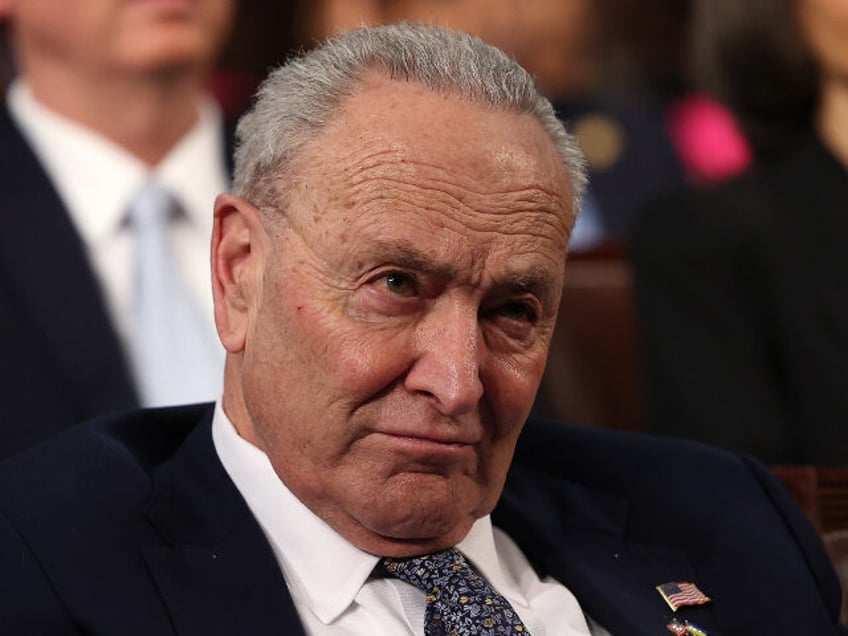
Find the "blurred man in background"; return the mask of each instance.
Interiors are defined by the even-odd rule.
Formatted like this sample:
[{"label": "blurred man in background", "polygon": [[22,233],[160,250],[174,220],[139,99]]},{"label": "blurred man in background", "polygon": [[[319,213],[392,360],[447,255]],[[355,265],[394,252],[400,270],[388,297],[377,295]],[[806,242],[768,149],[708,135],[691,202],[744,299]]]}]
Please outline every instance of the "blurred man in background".
[{"label": "blurred man in background", "polygon": [[506,51],[527,69],[578,138],[589,162],[591,182],[569,246],[571,253],[627,244],[634,220],[647,200],[683,185],[684,172],[668,134],[662,102],[646,84],[645,69],[639,70],[633,43],[627,41],[639,27],[622,27],[620,14],[643,16],[646,10],[642,2],[635,11],[628,3],[592,0],[318,0],[305,7],[306,31],[321,37],[366,24],[387,24],[406,21],[445,26],[474,34]]},{"label": "blurred man in background", "polygon": [[219,393],[223,354],[215,339],[208,289],[208,243],[213,195],[227,187],[229,174],[223,122],[219,110],[204,91],[206,76],[227,34],[234,11],[233,0],[202,0],[194,2],[125,2],[117,0],[0,0],[0,18],[7,20],[18,75],[10,87],[0,118],[0,202],[6,219],[0,242],[0,330],[13,335],[0,370],[0,457],[22,449],[75,422],[107,410],[214,398]]}]

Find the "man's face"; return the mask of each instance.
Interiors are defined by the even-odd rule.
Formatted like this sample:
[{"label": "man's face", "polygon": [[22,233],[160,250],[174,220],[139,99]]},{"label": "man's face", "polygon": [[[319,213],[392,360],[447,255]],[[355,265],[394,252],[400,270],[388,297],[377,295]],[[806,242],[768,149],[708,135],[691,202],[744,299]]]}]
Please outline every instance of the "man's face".
[{"label": "man's face", "polygon": [[146,71],[165,70],[182,66],[208,66],[219,49],[231,23],[234,6],[233,0],[61,0],[0,0],[0,6],[11,18],[17,45],[24,65],[52,62],[68,69],[91,73]]},{"label": "man's face", "polygon": [[848,4],[843,0],[798,0],[796,5],[801,31],[821,74],[821,79],[827,84],[839,87],[844,86],[848,75]]},{"label": "man's face", "polygon": [[[266,221],[265,247],[257,246],[252,255],[264,254],[250,301],[236,383],[245,403],[244,417],[232,417],[241,435],[266,451],[278,475],[304,503],[356,546],[375,554],[410,554],[442,548],[460,541],[476,519],[490,512],[499,497],[519,432],[529,412],[542,373],[560,296],[566,243],[572,223],[568,178],[551,142],[531,117],[502,113],[426,91],[418,85],[373,79],[345,105],[332,125],[304,151],[286,220]],[[238,403],[229,374],[225,408]]]},{"label": "man's face", "polygon": [[391,23],[405,20],[427,24],[434,23],[476,35],[512,55],[526,68],[532,72],[537,82],[549,96],[560,97],[584,89],[592,74],[593,40],[597,35],[596,1],[591,0],[395,0],[385,3],[385,21]]}]

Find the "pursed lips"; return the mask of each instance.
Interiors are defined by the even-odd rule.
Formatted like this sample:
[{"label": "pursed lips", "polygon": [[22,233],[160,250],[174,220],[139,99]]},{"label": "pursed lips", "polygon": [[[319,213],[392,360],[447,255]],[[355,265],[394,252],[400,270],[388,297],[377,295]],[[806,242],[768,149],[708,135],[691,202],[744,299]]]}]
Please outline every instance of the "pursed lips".
[{"label": "pursed lips", "polygon": [[374,430],[375,433],[398,438],[404,438],[448,445],[454,445],[465,446],[477,444],[480,440],[481,436],[475,432],[466,430],[460,425],[456,425],[447,430],[443,429],[430,428],[430,430],[410,430],[396,429]]},{"label": "pursed lips", "polygon": [[430,431],[426,433],[401,431],[376,431],[377,435],[387,438],[391,445],[399,450],[417,455],[437,456],[447,458],[466,456],[479,441],[479,437],[461,433],[455,431],[441,432]]}]

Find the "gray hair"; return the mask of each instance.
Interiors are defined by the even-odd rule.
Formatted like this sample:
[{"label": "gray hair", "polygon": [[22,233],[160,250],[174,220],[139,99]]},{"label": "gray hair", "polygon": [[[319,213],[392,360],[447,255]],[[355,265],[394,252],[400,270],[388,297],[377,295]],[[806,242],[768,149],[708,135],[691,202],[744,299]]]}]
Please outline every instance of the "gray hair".
[{"label": "gray hair", "polygon": [[503,111],[532,115],[539,122],[558,150],[570,179],[574,213],[578,211],[587,180],[584,157],[576,141],[556,116],[550,102],[538,92],[530,74],[505,53],[475,37],[437,27],[404,23],[395,25],[368,27],[342,34],[318,47],[289,61],[272,72],[259,88],[255,105],[238,121],[234,187],[236,193],[258,205],[270,204],[269,197],[280,197],[279,188],[289,175],[289,169],[299,150],[329,124],[345,100],[353,95],[369,72],[383,72],[388,78],[418,83],[435,92],[491,106]]}]

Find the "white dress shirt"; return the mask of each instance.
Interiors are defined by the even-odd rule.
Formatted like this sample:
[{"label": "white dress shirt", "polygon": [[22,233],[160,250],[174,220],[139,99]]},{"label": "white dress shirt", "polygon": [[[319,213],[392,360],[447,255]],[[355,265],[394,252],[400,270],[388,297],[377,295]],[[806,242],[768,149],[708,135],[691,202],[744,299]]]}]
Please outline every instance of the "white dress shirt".
[{"label": "white dress shirt", "polygon": [[[154,177],[176,197],[185,213],[169,230],[181,274],[203,316],[212,341],[217,342],[213,313],[209,261],[209,245],[213,220],[213,205],[216,195],[228,189],[229,184],[222,116],[216,104],[210,98],[201,103],[197,123],[153,169],[118,145],[85,127],[67,119],[39,103],[23,79],[17,79],[10,87],[7,100],[10,113],[55,186],[83,242],[92,268],[100,283],[108,310],[119,335],[126,343],[129,328],[132,263],[131,233],[124,221],[129,203],[146,181]],[[217,390],[207,398],[214,399],[221,392]],[[221,346],[221,361],[223,370],[223,350]]]},{"label": "white dress shirt", "polygon": [[[294,604],[307,633],[313,636],[352,635],[385,636],[422,636],[426,602],[424,592],[398,579],[370,576],[380,558],[364,552],[349,543],[299,501],[278,477],[266,455],[238,435],[219,402],[216,406],[212,432],[217,454],[266,536],[278,561]],[[562,585],[549,577],[541,581],[517,545],[486,516],[478,520],[458,548],[495,589],[508,599],[533,636],[605,635],[604,631],[593,624],[591,631],[576,598]]]}]

